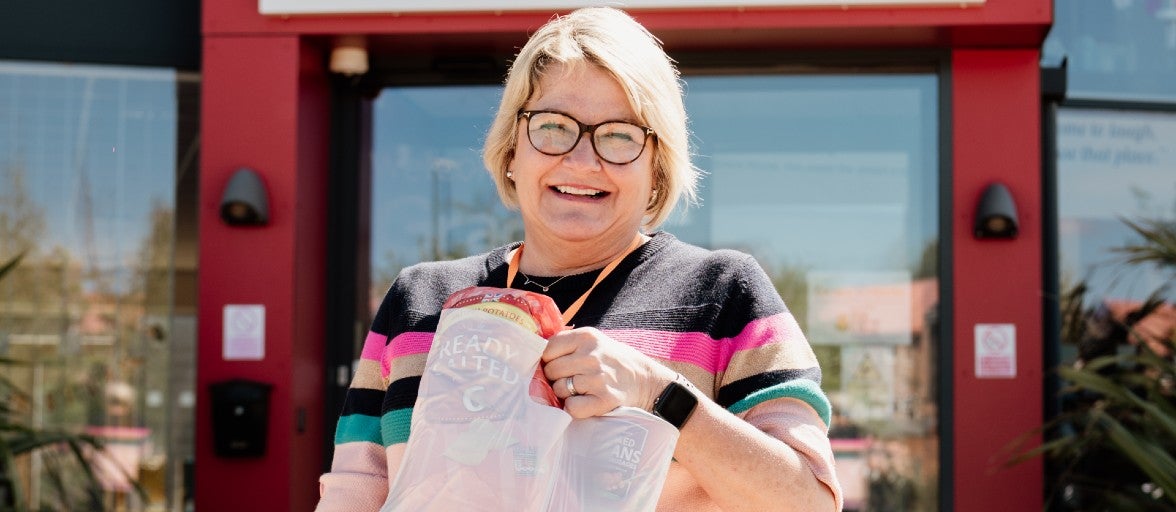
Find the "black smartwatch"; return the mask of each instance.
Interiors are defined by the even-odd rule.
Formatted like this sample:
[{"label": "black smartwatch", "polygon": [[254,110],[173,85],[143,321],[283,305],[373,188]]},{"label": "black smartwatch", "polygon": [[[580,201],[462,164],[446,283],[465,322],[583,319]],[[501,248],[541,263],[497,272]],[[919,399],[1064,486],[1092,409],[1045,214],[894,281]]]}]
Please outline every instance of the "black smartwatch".
[{"label": "black smartwatch", "polygon": [[654,402],[651,413],[667,421],[677,429],[681,429],[694,411],[698,403],[697,397],[689,388],[689,382],[679,375],[675,381],[670,382]]}]

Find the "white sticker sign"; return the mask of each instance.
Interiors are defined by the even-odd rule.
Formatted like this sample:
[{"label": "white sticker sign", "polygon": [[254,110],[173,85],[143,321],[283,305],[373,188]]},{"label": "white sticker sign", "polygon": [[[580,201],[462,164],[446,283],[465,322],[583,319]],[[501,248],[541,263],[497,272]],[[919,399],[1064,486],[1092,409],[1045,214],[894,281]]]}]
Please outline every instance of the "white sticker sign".
[{"label": "white sticker sign", "polygon": [[974,329],[975,359],[975,373],[977,378],[1016,378],[1016,333],[1014,324],[976,324]]},{"label": "white sticker sign", "polygon": [[265,305],[225,305],[223,315],[223,360],[263,360],[265,353]]}]

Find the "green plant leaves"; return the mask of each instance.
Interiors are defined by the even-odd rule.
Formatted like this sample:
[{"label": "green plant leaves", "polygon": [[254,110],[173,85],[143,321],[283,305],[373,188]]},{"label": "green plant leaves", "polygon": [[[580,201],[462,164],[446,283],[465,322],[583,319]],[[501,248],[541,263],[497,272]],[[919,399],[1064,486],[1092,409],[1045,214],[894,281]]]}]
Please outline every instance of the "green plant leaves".
[{"label": "green plant leaves", "polygon": [[[1176,390],[1176,336],[1170,331],[1173,311],[1172,289],[1176,281],[1176,274],[1123,312],[1121,300],[1115,310],[1101,297],[1090,297],[1092,289],[1082,280],[1061,295],[1061,339],[1078,350],[1077,364],[1056,368],[1064,386],[1060,395],[1062,412],[1041,427],[1015,440],[1007,464],[1015,464],[1038,457],[1045,457],[1051,468],[1051,495],[1045,505],[1047,510],[1176,510]],[[1122,221],[1140,237],[1141,241],[1116,249],[1126,265],[1155,265],[1163,271],[1176,271],[1176,222],[1162,219],[1133,221]]]},{"label": "green plant leaves", "polygon": [[1130,459],[1157,485],[1164,491],[1163,497],[1176,505],[1176,459],[1166,452],[1164,447],[1137,433],[1129,430],[1112,417],[1101,411],[1095,411],[1095,416],[1100,425],[1106,430],[1112,443],[1119,448],[1120,452]]},{"label": "green plant leaves", "polygon": [[1130,264],[1147,263],[1152,263],[1163,266],[1176,267],[1176,222],[1162,219],[1143,219],[1136,221],[1125,219],[1119,219],[1144,239],[1143,243],[1127,245],[1115,251],[1126,255],[1125,261]]}]

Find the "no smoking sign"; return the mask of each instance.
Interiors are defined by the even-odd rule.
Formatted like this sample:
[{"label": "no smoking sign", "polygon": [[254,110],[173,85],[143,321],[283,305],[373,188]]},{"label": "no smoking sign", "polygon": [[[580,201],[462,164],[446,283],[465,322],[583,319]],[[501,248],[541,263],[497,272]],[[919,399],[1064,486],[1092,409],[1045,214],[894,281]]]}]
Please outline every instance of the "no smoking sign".
[{"label": "no smoking sign", "polygon": [[975,373],[977,378],[1016,378],[1016,337],[1015,324],[976,324],[974,331],[975,357]]},{"label": "no smoking sign", "polygon": [[263,360],[265,355],[265,305],[225,305],[223,312],[223,360]]}]

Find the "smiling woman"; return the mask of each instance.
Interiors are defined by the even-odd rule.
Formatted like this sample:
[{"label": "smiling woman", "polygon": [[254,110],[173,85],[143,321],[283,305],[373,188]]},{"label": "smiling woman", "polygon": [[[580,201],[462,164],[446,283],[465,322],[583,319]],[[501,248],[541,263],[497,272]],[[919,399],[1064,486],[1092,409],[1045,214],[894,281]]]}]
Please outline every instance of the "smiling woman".
[{"label": "smiling woman", "polygon": [[[938,232],[937,79],[932,70],[867,74],[832,66],[824,74],[738,74],[709,72],[684,76],[697,164],[706,171],[699,206],[672,215],[664,228],[684,241],[704,247],[736,247],[756,256],[814,347],[823,368],[822,387],[834,404],[832,435],[840,481],[845,491],[845,509],[934,510],[941,472],[936,359],[942,342],[936,331],[946,313],[937,299],[939,282],[934,260]],[[501,92],[499,86],[393,87],[383,90],[375,106],[374,204],[371,260],[379,275],[370,286],[375,308],[401,268],[424,259],[453,259],[484,252],[523,238],[519,216],[500,205],[471,145],[482,137]],[[565,286],[586,290],[595,272],[582,275],[518,276],[527,290],[555,293]],[[438,168],[436,160],[448,162],[441,172],[420,172]],[[645,151],[656,151],[657,142],[651,137]]]},{"label": "smiling woman", "polygon": [[396,494],[388,495],[388,479],[420,463],[405,456],[406,444],[413,446],[413,410],[426,376],[424,366],[445,299],[468,286],[511,287],[549,294],[570,327],[549,336],[541,356],[543,373],[571,419],[599,418],[621,407],[644,409],[681,431],[656,509],[660,510],[768,509],[813,511],[839,509],[842,501],[829,439],[830,403],[819,386],[821,372],[813,351],[763,269],[748,255],[731,250],[711,251],[686,244],[657,229],[678,203],[694,199],[698,174],[688,158],[685,111],[678,73],[654,37],[625,13],[611,8],[591,8],[556,17],[532,36],[514,61],[484,147],[484,162],[505,205],[520,211],[524,240],[459,260],[416,264],[400,271],[377,312],[338,427],[332,471],[321,478],[319,510],[396,510]]}]

